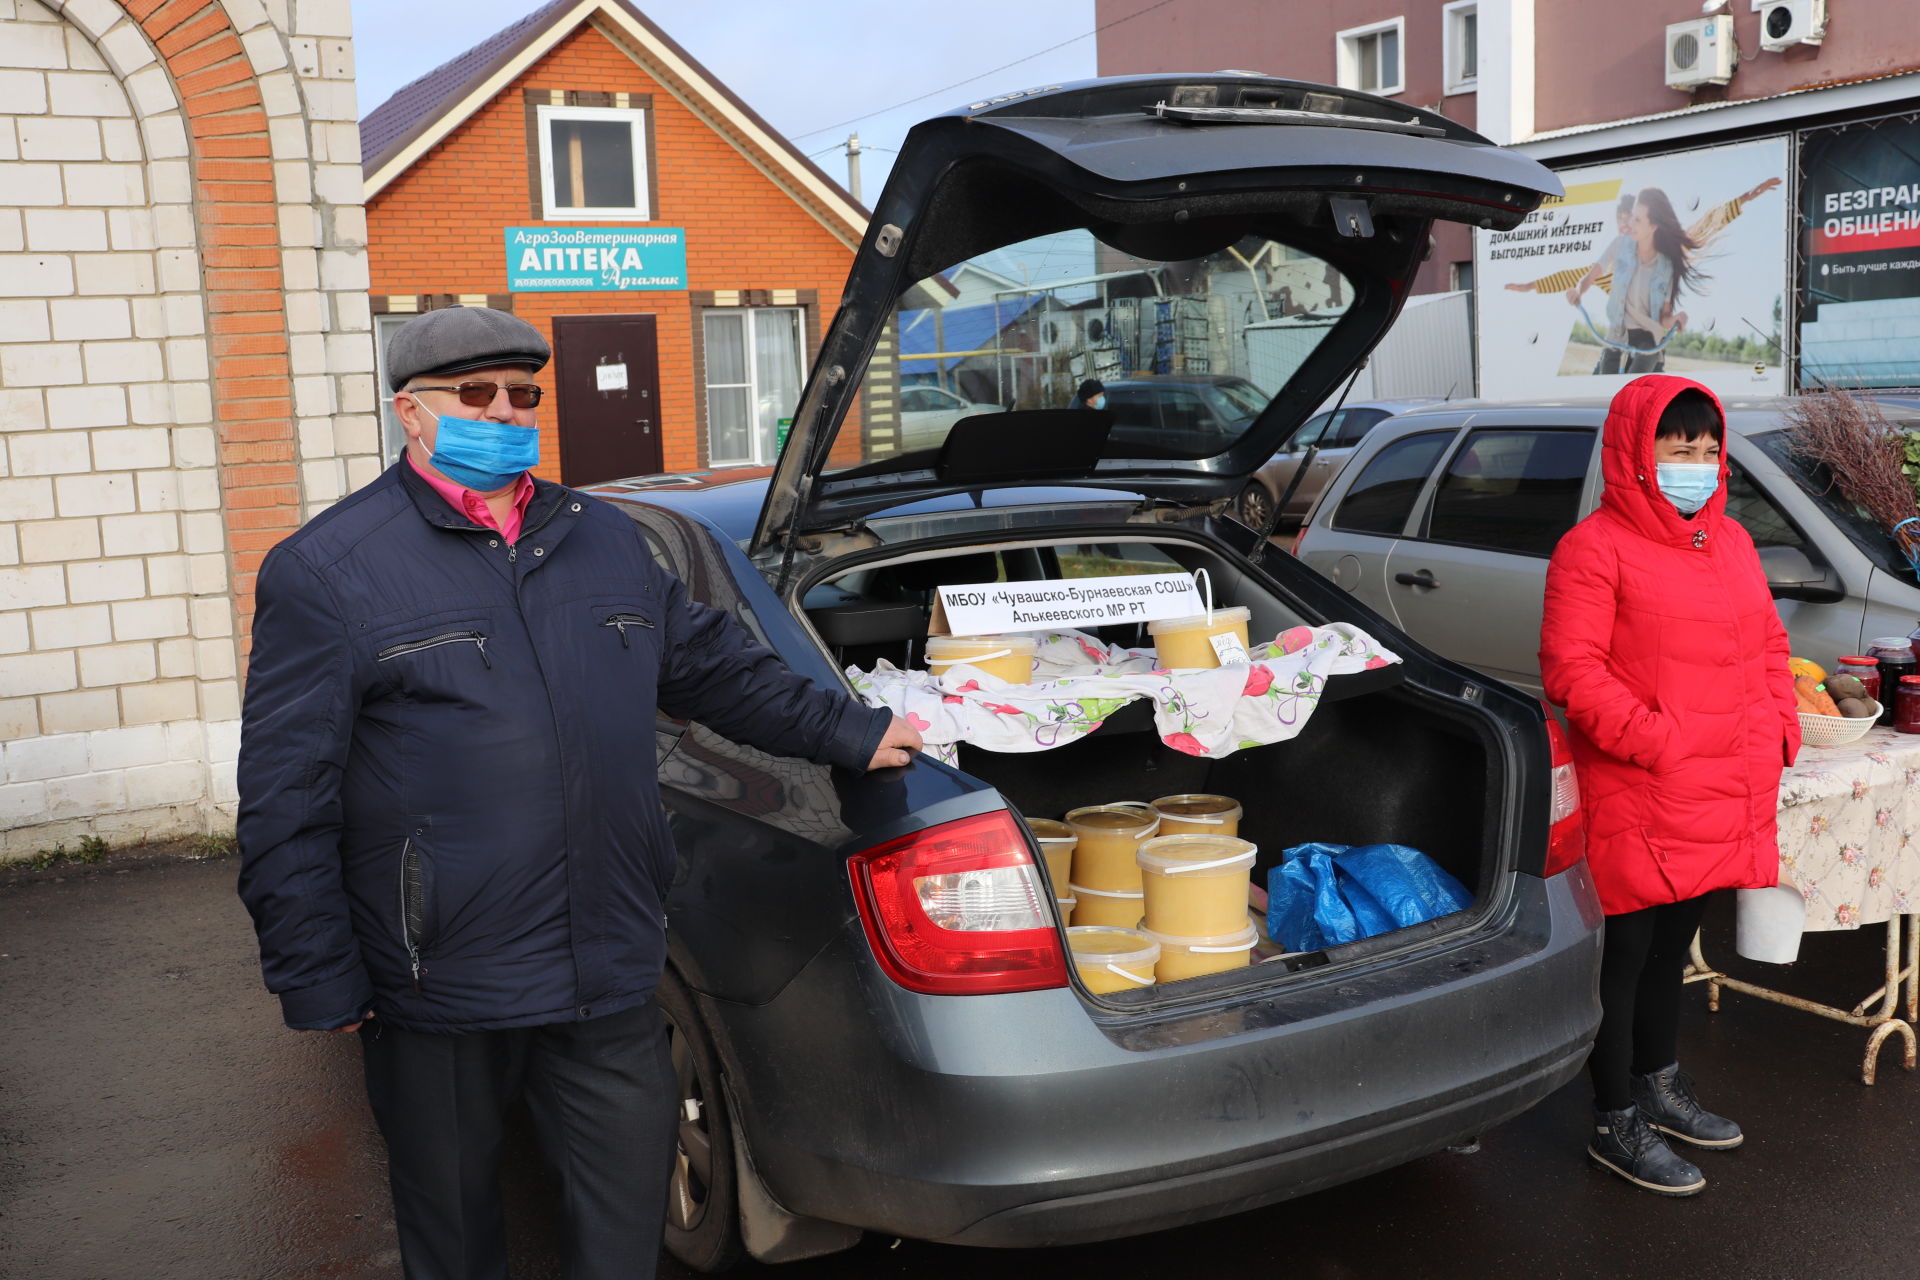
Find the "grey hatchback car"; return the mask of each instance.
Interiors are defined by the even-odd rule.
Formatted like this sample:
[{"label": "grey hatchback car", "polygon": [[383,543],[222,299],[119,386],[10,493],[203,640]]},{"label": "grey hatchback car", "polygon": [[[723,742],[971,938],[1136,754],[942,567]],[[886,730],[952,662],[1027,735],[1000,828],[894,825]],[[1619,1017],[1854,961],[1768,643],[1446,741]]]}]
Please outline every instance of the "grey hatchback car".
[{"label": "grey hatchback car", "polygon": [[[1542,691],[1537,657],[1548,559],[1561,535],[1598,506],[1602,489],[1599,440],[1608,405],[1596,400],[1531,405],[1460,401],[1409,412],[1381,425],[1331,484],[1296,542],[1295,554],[1432,650],[1537,695]],[[1830,475],[1793,455],[1782,401],[1727,401],[1728,511],[1753,537],[1795,652],[1829,665],[1837,655],[1857,653],[1874,637],[1907,634],[1920,618],[1920,583],[1886,537],[1837,492]],[[1920,420],[1889,405],[1889,418],[1912,429]]]},{"label": "grey hatchback car", "polygon": [[[679,855],[667,887],[670,961],[659,990],[684,1100],[667,1246],[695,1269],[806,1257],[849,1246],[865,1231],[984,1246],[1065,1244],[1130,1235],[1239,1212],[1383,1169],[1459,1142],[1531,1106],[1579,1071],[1597,1023],[1598,916],[1564,746],[1537,701],[1425,652],[1378,615],[1228,517],[1234,495],[1393,323],[1437,217],[1511,227],[1559,185],[1548,171],[1437,115],[1360,93],[1234,73],[1097,81],[996,98],[917,125],[901,148],[769,480],[642,479],[599,486],[695,597],[737,618],[794,669],[829,687],[851,687],[847,670],[923,659],[935,585],[1208,570],[1218,602],[1249,608],[1255,636],[1342,620],[1364,628],[1405,660],[1298,690],[1313,713],[1298,737],[1208,760],[1165,747],[1147,716],[1115,711],[1085,738],[1040,754],[1001,754],[960,742],[956,758],[859,775],[761,754],[695,722],[633,726],[652,746]],[[1078,979],[1028,820],[1090,804],[1186,792],[1242,796],[1260,884],[1293,844],[1399,842],[1421,849],[1473,891],[1471,907],[1407,929],[1181,981],[1098,995]],[[1165,295],[1196,314],[1249,315],[1247,261],[1280,260],[1343,279],[1352,304],[1233,434],[1144,446],[1117,432],[1110,410],[1016,409],[961,417],[936,444],[902,439],[898,333],[941,291],[923,283],[979,257],[1078,310],[1104,309],[1107,357],[1144,369],[1230,372],[1245,344],[1230,325],[1162,329],[1153,311]],[[1015,405],[1049,403],[1041,353],[997,349],[974,356]],[[1101,288],[1115,279],[1158,281],[1151,300]],[[1108,642],[1141,643],[1137,622],[1097,629]]]}]

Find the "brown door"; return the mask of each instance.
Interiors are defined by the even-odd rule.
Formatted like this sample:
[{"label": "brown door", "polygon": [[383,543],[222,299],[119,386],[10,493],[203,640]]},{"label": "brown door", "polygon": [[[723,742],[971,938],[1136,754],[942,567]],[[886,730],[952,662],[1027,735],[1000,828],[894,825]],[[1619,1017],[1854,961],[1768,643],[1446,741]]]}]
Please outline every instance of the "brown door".
[{"label": "brown door", "polygon": [[557,391],[558,430],[562,484],[580,485],[662,472],[656,319],[654,315],[557,315],[553,321]]}]

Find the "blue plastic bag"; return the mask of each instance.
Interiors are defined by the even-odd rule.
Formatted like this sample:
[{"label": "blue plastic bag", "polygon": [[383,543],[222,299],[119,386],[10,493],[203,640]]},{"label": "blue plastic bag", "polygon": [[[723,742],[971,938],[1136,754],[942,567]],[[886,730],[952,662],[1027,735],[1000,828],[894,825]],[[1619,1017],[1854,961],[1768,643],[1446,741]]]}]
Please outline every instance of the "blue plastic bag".
[{"label": "blue plastic bag", "polygon": [[1312,842],[1285,850],[1285,861],[1269,871],[1269,935],[1290,951],[1311,951],[1388,932],[1467,908],[1473,897],[1456,879],[1419,851],[1395,843],[1352,847]]}]

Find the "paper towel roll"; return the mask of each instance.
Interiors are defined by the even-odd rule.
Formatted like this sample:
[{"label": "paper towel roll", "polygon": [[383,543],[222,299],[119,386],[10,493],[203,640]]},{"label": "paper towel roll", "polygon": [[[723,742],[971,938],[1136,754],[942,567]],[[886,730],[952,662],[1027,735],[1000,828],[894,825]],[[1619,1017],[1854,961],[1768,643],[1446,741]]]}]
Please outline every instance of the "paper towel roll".
[{"label": "paper towel roll", "polygon": [[1776,964],[1791,963],[1797,959],[1805,915],[1805,901],[1797,889],[1784,884],[1775,887],[1737,890],[1736,952],[1747,959]]}]

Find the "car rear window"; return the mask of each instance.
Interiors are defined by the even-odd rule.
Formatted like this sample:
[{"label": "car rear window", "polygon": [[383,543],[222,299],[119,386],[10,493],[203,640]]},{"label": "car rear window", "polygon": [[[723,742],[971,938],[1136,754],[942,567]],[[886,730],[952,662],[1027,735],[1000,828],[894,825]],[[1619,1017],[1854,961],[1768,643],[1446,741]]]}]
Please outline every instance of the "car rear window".
[{"label": "car rear window", "polygon": [[1453,434],[1451,430],[1420,433],[1391,442],[1375,455],[1365,466],[1341,500],[1331,521],[1333,527],[1346,531],[1399,535],[1427,478]]},{"label": "car rear window", "polygon": [[[866,366],[863,404],[841,427],[826,468],[834,474],[859,468],[910,469],[938,453],[954,424],[902,421],[903,414],[929,410],[1018,411],[1074,407],[1086,382],[1099,382],[1114,420],[1104,457],[1201,460],[1230,450],[1347,315],[1355,287],[1333,264],[1277,241],[1253,234],[1214,253],[1168,261],[1140,257],[1101,240],[1090,230],[1072,229],[993,249],[922,281],[900,294],[887,342]],[[909,403],[901,388],[921,388],[943,397],[939,403]],[[770,459],[778,445],[771,435],[761,451]]]},{"label": "car rear window", "polygon": [[1450,462],[1433,499],[1426,536],[1434,540],[1521,554],[1546,556],[1579,518],[1579,503],[1595,441],[1592,430],[1518,429],[1474,430]]}]

